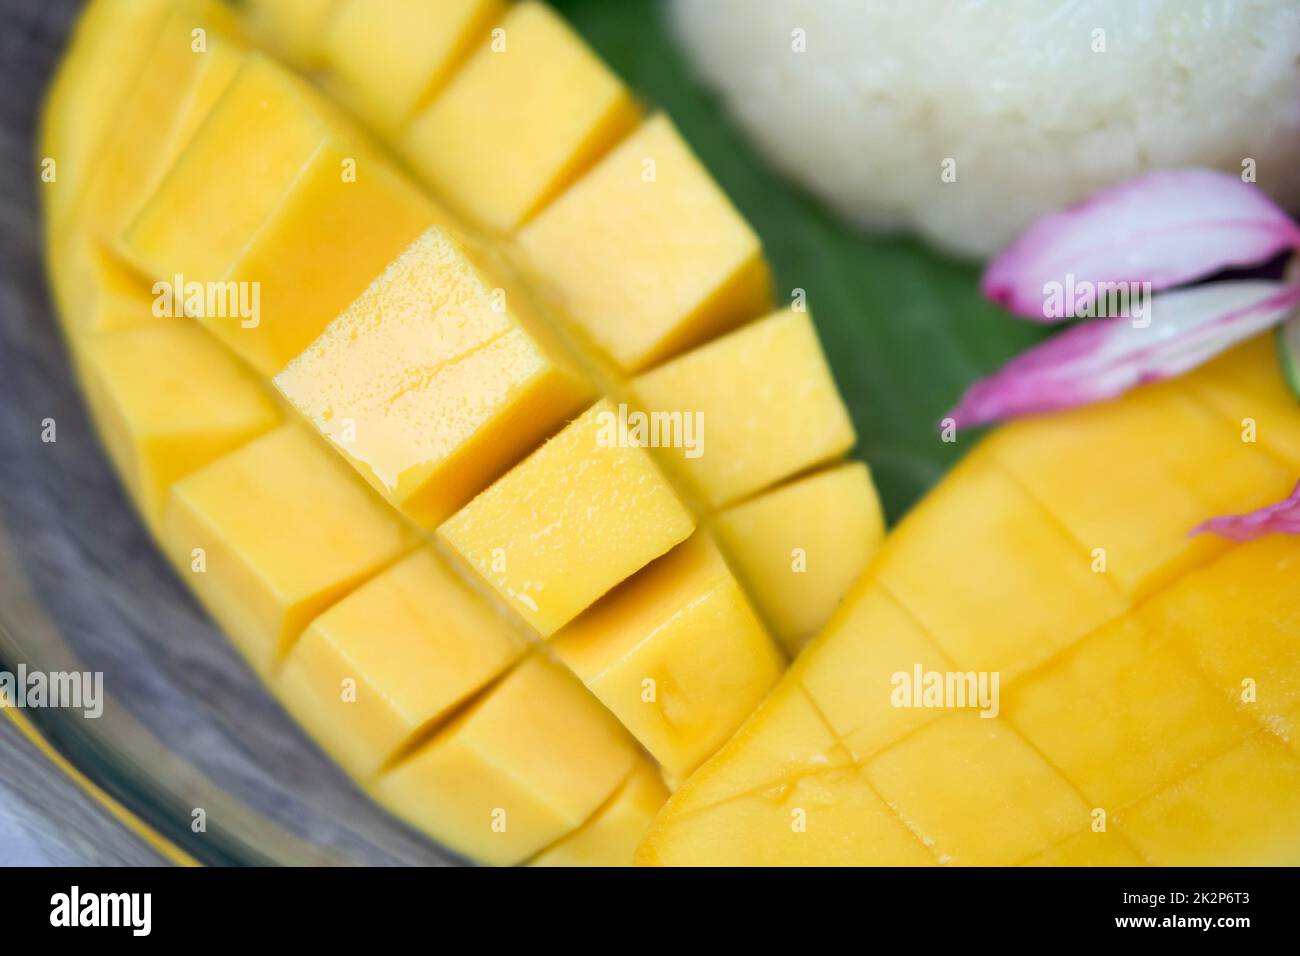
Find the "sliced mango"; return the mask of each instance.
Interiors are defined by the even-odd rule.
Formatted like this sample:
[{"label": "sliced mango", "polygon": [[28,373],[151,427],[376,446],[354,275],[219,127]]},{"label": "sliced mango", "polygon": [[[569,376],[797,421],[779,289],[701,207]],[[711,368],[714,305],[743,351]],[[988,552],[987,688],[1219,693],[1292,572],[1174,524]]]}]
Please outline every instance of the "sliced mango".
[{"label": "sliced mango", "polygon": [[643,760],[639,764],[610,801],[579,829],[542,852],[529,863],[533,866],[562,867],[631,866],[636,849],[654,817],[668,797],[668,792],[654,764]]},{"label": "sliced mango", "polygon": [[160,528],[169,490],[177,480],[274,426],[280,418],[278,407],[254,376],[214,339],[184,319],[173,319],[101,336],[85,344],[84,380],[104,443],[127,487],[151,527]]},{"label": "sliced mango", "polygon": [[770,279],[757,237],[704,170],[666,117],[651,117],[543,211],[517,235],[536,279],[594,344],[625,371],[638,371],[766,310],[770,302]]},{"label": "sliced mango", "polygon": [[618,788],[638,759],[636,748],[623,730],[569,671],[536,653],[523,662],[466,711],[410,757],[377,779],[373,790],[378,799],[404,819],[440,837],[458,851],[485,863],[508,865],[524,861],[568,833],[580,828]]},{"label": "sliced mango", "polygon": [[277,688],[290,711],[344,768],[365,780],[513,664],[524,653],[525,641],[482,597],[468,588],[431,549],[421,548],[369,580],[317,617],[293,645],[277,676]]},{"label": "sliced mango", "polygon": [[500,0],[337,0],[337,9],[324,31],[322,59],[326,62],[325,86],[367,123],[386,137],[394,137],[420,106],[441,89],[474,45],[500,16],[506,5]]},{"label": "sliced mango", "polygon": [[725,510],[714,518],[712,526],[764,620],[789,654],[794,655],[823,627],[854,582],[860,577],[884,536],[884,522],[880,504],[866,464],[850,462],[803,477]]},{"label": "sliced mango", "polygon": [[631,386],[637,400],[652,415],[696,415],[703,427],[703,444],[697,447],[661,447],[661,455],[703,501],[714,507],[725,505],[797,473],[843,454],[855,443],[854,430],[839,395],[807,312],[783,310],[716,340],[637,378]]},{"label": "sliced mango", "polygon": [[705,533],[698,533],[614,590],[555,637],[552,649],[624,724],[663,768],[669,781],[680,781],[725,741],[781,675],[784,662],[714,544]]},{"label": "sliced mango", "polygon": [[240,0],[251,34],[274,54],[296,68],[310,70],[321,66],[324,58],[326,32],[340,5],[340,0]]},{"label": "sliced mango", "polygon": [[500,232],[511,232],[533,215],[637,124],[639,113],[628,91],[556,12],[536,0],[516,4],[445,89],[401,136],[402,152],[427,183],[473,221]]},{"label": "sliced mango", "polygon": [[267,676],[309,622],[335,601],[408,550],[413,540],[407,526],[341,461],[301,425],[292,421],[186,477],[173,486],[162,539],[167,551],[202,603],[260,675]]},{"label": "sliced mango", "polygon": [[523,293],[507,290],[445,232],[436,228],[425,233],[274,380],[281,392],[386,498],[419,524],[430,528],[447,518],[535,446],[592,397],[589,387],[532,313]]},{"label": "sliced mango", "polygon": [[549,637],[610,589],[690,535],[696,523],[643,448],[618,444],[612,423],[617,414],[607,400],[600,401],[441,526],[437,535],[540,635]]},{"label": "sliced mango", "polygon": [[251,54],[226,92],[124,236],[124,251],[147,277],[176,284],[200,283],[202,295],[195,304],[183,288],[186,309],[262,374],[272,375],[306,347],[402,249],[440,216],[435,207],[365,143],[321,96],[271,61]]}]

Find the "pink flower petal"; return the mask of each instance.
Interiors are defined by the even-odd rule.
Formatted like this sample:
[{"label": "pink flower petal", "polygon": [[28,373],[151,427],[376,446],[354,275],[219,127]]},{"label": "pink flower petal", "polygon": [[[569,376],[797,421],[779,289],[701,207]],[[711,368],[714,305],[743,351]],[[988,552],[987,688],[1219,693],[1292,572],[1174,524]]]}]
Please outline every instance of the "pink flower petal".
[{"label": "pink flower petal", "polygon": [[1139,384],[1177,375],[1196,367],[1231,346],[1284,320],[1300,301],[1300,286],[1276,281],[1250,280],[1215,283],[1161,294],[1150,302],[1150,324],[1139,329],[1130,318],[1106,319],[1078,324],[1011,360],[998,372],[973,384],[949,416],[962,428],[1017,416],[1061,409],[1114,397]]},{"label": "pink flower petal", "polygon": [[1096,294],[1095,284],[1150,283],[1152,291],[1183,284],[1227,267],[1261,263],[1287,247],[1300,247],[1300,228],[1259,189],[1233,175],[1209,169],[1192,168],[1151,173],[1101,191],[1071,207],[1041,219],[1020,236],[988,265],[982,281],[984,295],[1020,315],[1043,322],[1105,314],[1114,318],[1116,312],[1087,312],[1094,301],[1100,308],[1108,296]]},{"label": "pink flower petal", "polygon": [[1193,529],[1190,534],[1212,533],[1234,541],[1247,541],[1273,533],[1300,534],[1300,482],[1298,482],[1289,497],[1280,502],[1266,506],[1245,514],[1223,516],[1210,519]]}]

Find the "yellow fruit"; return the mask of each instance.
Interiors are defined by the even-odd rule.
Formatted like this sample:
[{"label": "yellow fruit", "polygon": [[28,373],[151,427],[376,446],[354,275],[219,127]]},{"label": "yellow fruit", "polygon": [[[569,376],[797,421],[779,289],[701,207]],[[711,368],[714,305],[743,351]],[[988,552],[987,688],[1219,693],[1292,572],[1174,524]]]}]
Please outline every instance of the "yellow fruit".
[{"label": "yellow fruit", "polygon": [[823,627],[843,597],[865,569],[885,533],[882,511],[866,464],[852,463],[816,472],[734,506],[716,516],[713,525],[724,548],[764,619],[790,655],[797,654],[807,640]]},{"label": "yellow fruit", "polygon": [[[1296,447],[1300,408],[1284,400],[1275,357],[1254,341],[1189,376],[1102,405],[1007,426],[974,451],[888,538],[863,581],[782,680],[765,706],[670,800],[638,854],[645,863],[723,865],[753,861],[759,845],[768,863],[819,864],[835,857],[817,842],[785,839],[782,818],[754,795],[794,791],[817,773],[811,758],[848,751],[852,769],[937,863],[981,865],[1293,864],[1300,861],[1300,771],[1294,731],[1300,708],[1300,655],[1293,646],[1300,610],[1289,582],[1300,564],[1300,544],[1288,535],[1188,549],[1183,514],[1195,523],[1217,509],[1237,511],[1283,497],[1292,481],[1281,450]],[[842,847],[877,818],[873,808],[837,817]],[[1250,410],[1267,429],[1271,444],[1242,442],[1241,419]],[[896,863],[893,847],[862,847],[854,863]],[[1109,543],[1118,557],[1103,565],[1087,549]],[[846,791],[831,798],[836,809],[860,799]]]},{"label": "yellow fruit", "polygon": [[281,392],[386,498],[423,527],[436,527],[549,434],[592,397],[589,387],[531,311],[523,293],[510,293],[446,233],[435,228],[425,233],[389,267],[315,341],[274,379]]},{"label": "yellow fruit", "polygon": [[636,847],[656,814],[668,797],[668,793],[653,762],[641,761],[609,802],[579,829],[550,847],[529,862],[531,866],[562,867],[632,866]]},{"label": "yellow fruit", "polygon": [[241,0],[250,32],[256,39],[273,53],[298,69],[312,69],[320,66],[324,58],[324,46],[327,27],[335,18],[341,0]]},{"label": "yellow fruit", "polygon": [[643,448],[623,446],[611,439],[613,408],[603,399],[467,505],[439,529],[438,536],[538,633],[547,638],[617,584],[685,538],[694,529],[694,520]]},{"label": "yellow fruit", "polygon": [[757,237],[710,178],[665,116],[655,115],[642,124],[519,233],[519,241],[537,282],[549,291],[580,330],[624,371],[636,371],[673,355],[765,310],[770,301],[769,275]]},{"label": "yellow fruit", "polygon": [[500,232],[510,232],[532,216],[637,123],[638,112],[627,89],[548,5],[532,0],[516,4],[489,37],[479,41],[476,53],[401,137],[402,152],[430,186],[473,221]]},{"label": "yellow fruit", "polygon": [[734,730],[777,680],[785,664],[708,535],[698,533],[614,590],[555,637],[553,650],[624,724],[663,768],[670,781],[680,781],[730,737]]}]

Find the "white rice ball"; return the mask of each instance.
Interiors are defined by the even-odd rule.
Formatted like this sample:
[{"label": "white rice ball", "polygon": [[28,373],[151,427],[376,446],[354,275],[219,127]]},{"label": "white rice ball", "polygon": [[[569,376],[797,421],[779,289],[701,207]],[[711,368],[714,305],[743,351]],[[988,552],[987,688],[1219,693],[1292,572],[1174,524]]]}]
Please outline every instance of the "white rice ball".
[{"label": "white rice ball", "polygon": [[980,256],[994,252],[1036,218],[1104,186],[1155,168],[1200,165],[1238,172],[1252,169],[1260,186],[1291,210],[1300,207],[1300,3],[1290,0],[672,0],[674,26],[692,61],[772,162],[854,222],[870,229],[911,229],[951,252]]}]

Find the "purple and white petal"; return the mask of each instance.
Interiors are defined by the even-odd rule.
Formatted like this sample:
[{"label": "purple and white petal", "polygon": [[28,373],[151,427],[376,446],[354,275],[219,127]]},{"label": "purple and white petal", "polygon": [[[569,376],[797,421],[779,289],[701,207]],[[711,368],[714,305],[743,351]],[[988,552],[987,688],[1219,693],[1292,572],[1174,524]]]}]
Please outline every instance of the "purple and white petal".
[{"label": "purple and white petal", "polygon": [[1084,201],[1039,220],[993,260],[986,269],[981,285],[985,296],[1023,317],[1045,322],[1115,313],[1097,311],[1105,296],[1120,288],[1148,283],[1149,292],[1184,284],[1228,267],[1262,263],[1285,248],[1300,248],[1300,227],[1258,188],[1234,175],[1208,169],[1192,168],[1155,172],[1097,192]]},{"label": "purple and white petal", "polygon": [[1300,286],[1270,280],[1247,280],[1211,284],[1164,293],[1152,299],[1148,325],[1138,326],[1132,319],[1104,319],[1079,324],[1014,358],[995,374],[974,383],[949,415],[961,429],[1008,418],[1062,409],[1114,397],[1142,383],[1167,378],[1188,371],[1234,345],[1282,321],[1300,305]]},{"label": "purple and white petal", "polygon": [[1289,497],[1281,501],[1244,514],[1222,516],[1210,519],[1193,529],[1190,534],[1212,533],[1234,541],[1243,542],[1274,533],[1300,534],[1300,483],[1297,484]]}]

